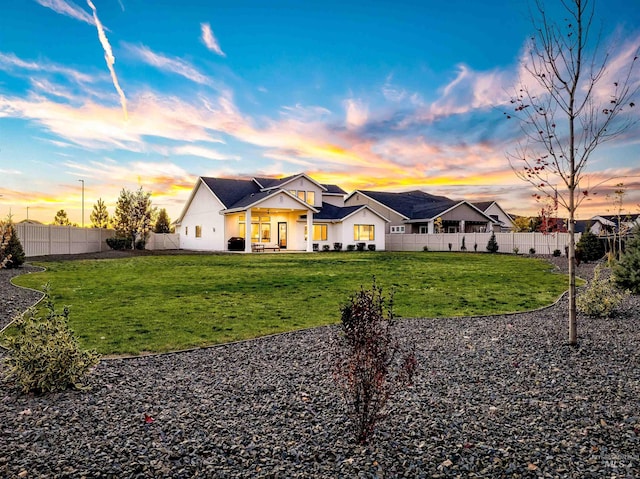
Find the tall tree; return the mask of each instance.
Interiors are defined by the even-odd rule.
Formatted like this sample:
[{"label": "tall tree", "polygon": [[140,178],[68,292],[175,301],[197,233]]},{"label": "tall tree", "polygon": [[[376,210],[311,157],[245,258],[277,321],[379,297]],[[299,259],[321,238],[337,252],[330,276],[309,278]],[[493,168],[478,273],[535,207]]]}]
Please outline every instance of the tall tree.
[{"label": "tall tree", "polygon": [[123,188],[117,201],[113,224],[117,234],[122,237],[132,237],[132,248],[135,248],[136,240],[144,239],[150,230],[155,214],[155,209],[151,204],[151,192],[145,192],[141,186],[135,193]]},{"label": "tall tree", "polygon": [[159,212],[154,226],[154,232],[159,234],[168,233],[171,231],[170,220],[165,208],[161,208]]},{"label": "tall tree", "polygon": [[631,75],[638,56],[637,50],[621,58],[625,66],[615,72],[608,71],[608,55],[600,55],[598,42],[593,40],[592,30],[594,15],[594,5],[588,0],[564,0],[560,2],[566,11],[563,24],[548,18],[541,0],[536,0],[537,16],[533,21],[535,32],[530,41],[527,58],[523,65],[525,73],[511,101],[515,112],[505,113],[508,118],[516,117],[526,138],[513,153],[509,153],[509,160],[516,174],[536,188],[538,198],[545,196],[552,198],[568,211],[569,219],[569,345],[577,344],[576,306],[575,215],[577,208],[590,192],[586,185],[585,170],[591,154],[603,142],[616,138],[633,123],[629,117],[622,114],[635,105],[630,99],[638,91],[631,80]]},{"label": "tall tree", "polygon": [[55,216],[52,224],[54,225],[61,226],[69,226],[72,224],[71,223],[68,218],[66,211],[62,209],[57,212]]},{"label": "tall tree", "polygon": [[94,205],[90,218],[93,228],[109,228],[109,215],[105,203],[100,197]]}]

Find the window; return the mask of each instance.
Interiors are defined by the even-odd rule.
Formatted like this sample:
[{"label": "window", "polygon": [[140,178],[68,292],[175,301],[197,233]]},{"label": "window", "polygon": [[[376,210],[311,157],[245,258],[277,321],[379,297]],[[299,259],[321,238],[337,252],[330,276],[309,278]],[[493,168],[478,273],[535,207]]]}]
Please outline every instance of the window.
[{"label": "window", "polygon": [[[328,241],[328,228],[326,224],[313,224],[313,230],[312,241]],[[304,236],[306,242],[308,235],[307,227],[305,225]]]},{"label": "window", "polygon": [[269,242],[271,239],[271,224],[269,223],[261,223],[260,229],[261,233],[261,241],[265,242]]},{"label": "window", "polygon": [[[271,242],[271,231],[270,216],[252,216],[251,231],[251,242]],[[238,236],[245,239],[245,215],[239,215],[238,232]]]},{"label": "window", "polygon": [[420,225],[419,228],[419,234],[428,234],[428,226],[426,225]]},{"label": "window", "polygon": [[374,229],[374,225],[360,225],[356,224],[354,227],[354,241],[373,241],[375,238]]},{"label": "window", "polygon": [[306,201],[306,191],[297,191],[297,197],[302,200],[305,201]]},{"label": "window", "polygon": [[308,191],[307,194],[307,203],[311,205],[314,205],[315,203],[315,192],[313,191]]},{"label": "window", "polygon": [[196,225],[195,228],[195,237],[197,238],[201,238],[202,236],[202,228],[200,225]]},{"label": "window", "polygon": [[403,225],[399,226],[391,226],[391,233],[405,233],[405,226]]}]

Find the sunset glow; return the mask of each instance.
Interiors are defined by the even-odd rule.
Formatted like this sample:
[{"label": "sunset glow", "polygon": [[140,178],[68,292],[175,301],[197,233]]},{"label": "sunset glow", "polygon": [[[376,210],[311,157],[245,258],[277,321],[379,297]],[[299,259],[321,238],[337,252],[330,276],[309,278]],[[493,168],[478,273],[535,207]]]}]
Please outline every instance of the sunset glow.
[{"label": "sunset glow", "polygon": [[[71,221],[80,224],[84,186],[85,225],[95,201],[102,197],[112,215],[121,188],[151,190],[153,205],[167,209],[172,220],[176,220],[198,176],[249,178],[255,176],[284,176],[304,172],[321,183],[337,184],[350,193],[353,189],[394,191],[419,190],[460,200],[497,201],[508,212],[531,215],[540,210],[531,186],[517,178],[507,158],[523,139],[518,123],[506,120],[510,96],[520,75],[532,27],[526,1],[452,2],[293,2],[163,2],[28,0],[5,7],[0,23],[0,216],[51,222],[59,209],[66,210]],[[628,118],[637,122],[623,135],[601,146],[592,156],[581,188],[592,192],[577,212],[579,219],[612,212],[612,195],[617,183],[625,184],[624,209],[630,213],[640,213],[640,109],[635,108]],[[609,68],[595,97],[607,100],[610,85],[618,79],[640,47],[640,5],[634,0],[599,0],[596,5],[596,30],[602,29],[601,49],[609,51]],[[559,0],[547,0],[548,13],[563,20]],[[631,75],[632,88],[640,85],[639,67]]]}]

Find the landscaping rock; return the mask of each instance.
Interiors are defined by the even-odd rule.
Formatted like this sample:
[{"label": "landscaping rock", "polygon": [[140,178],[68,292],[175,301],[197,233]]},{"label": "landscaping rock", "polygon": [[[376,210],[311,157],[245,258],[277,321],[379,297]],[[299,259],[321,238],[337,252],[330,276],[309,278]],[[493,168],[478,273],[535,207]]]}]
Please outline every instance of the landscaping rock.
[{"label": "landscaping rock", "polygon": [[[256,477],[317,478],[442,478],[465,477],[508,478],[558,477],[563,478],[640,478],[640,299],[629,297],[624,314],[610,320],[578,319],[579,346],[567,346],[567,304],[565,298],[551,308],[526,313],[488,317],[405,319],[397,322],[399,337],[415,344],[419,369],[414,386],[392,399],[388,418],[379,425],[373,445],[357,446],[332,380],[327,346],[335,329],[325,327],[181,353],[125,359],[103,360],[89,378],[89,391],[69,391],[39,396],[21,394],[15,386],[3,382],[0,394],[0,477],[186,478],[197,477],[243,478]],[[38,295],[23,297],[8,286],[6,272],[0,271],[0,295],[14,309],[28,306]]]}]

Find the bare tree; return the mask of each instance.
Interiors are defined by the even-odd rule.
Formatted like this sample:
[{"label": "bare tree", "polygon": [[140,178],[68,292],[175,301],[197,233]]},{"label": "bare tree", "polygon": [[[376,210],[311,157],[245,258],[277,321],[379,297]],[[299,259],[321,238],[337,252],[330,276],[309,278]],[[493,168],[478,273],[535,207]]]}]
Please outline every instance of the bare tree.
[{"label": "bare tree", "polygon": [[[569,344],[577,345],[575,261],[575,214],[578,207],[591,193],[586,183],[585,170],[590,156],[600,144],[618,137],[634,123],[630,117],[622,114],[635,105],[631,99],[638,89],[630,77],[639,54],[636,49],[625,61],[625,67],[614,72],[608,71],[609,55],[600,53],[599,40],[592,30],[594,21],[594,6],[590,0],[560,0],[567,14],[562,24],[548,18],[542,0],[536,0],[537,18],[533,18],[535,33],[531,38],[519,85],[511,101],[515,111],[504,114],[509,118],[518,119],[525,139],[514,152],[508,153],[510,163],[517,175],[537,188],[537,197],[551,197],[567,210],[569,217]],[[620,78],[611,77],[621,71]]]}]

